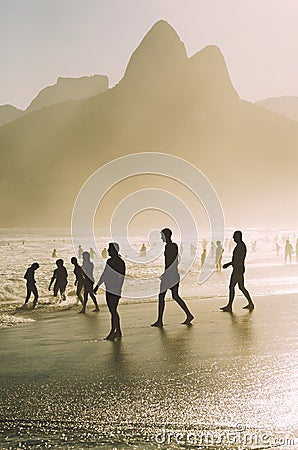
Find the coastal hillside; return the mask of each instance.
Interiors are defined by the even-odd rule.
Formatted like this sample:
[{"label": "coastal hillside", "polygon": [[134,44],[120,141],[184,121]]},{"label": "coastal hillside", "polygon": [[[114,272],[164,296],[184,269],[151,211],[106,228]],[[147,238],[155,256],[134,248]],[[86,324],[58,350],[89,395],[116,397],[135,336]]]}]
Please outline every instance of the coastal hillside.
[{"label": "coastal hillside", "polygon": [[[66,101],[34,111],[0,128],[1,165],[1,226],[69,226],[74,202],[83,183],[100,166],[120,156],[136,152],[158,151],[177,155],[195,164],[209,179],[217,191],[223,206],[227,224],[252,226],[256,224],[270,226],[294,223],[296,216],[293,206],[295,197],[298,138],[298,123],[239,98],[235,90],[222,53],[218,47],[209,45],[189,58],[183,43],[173,28],[166,21],[158,21],[147,33],[130,58],[123,79],[113,88],[87,99]],[[138,177],[110,193],[115,203],[130,191],[150,185],[149,177]],[[165,180],[158,180],[158,187],[166,186]],[[108,215],[108,210],[100,215],[103,221]],[[179,185],[174,191],[180,195]]]}]

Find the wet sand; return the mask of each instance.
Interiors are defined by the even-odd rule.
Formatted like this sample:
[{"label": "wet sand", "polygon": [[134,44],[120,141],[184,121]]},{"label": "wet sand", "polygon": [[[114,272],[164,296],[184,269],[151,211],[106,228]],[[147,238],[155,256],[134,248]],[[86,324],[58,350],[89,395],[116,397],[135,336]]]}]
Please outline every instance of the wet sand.
[{"label": "wet sand", "polygon": [[[226,446],[235,448],[244,442],[223,442],[218,439],[228,439],[227,433],[237,433],[238,439],[244,439],[244,434],[255,434],[256,448],[273,448],[277,440],[298,438],[298,375],[297,371],[298,337],[297,295],[262,297],[255,297],[256,309],[252,312],[242,309],[246,301],[240,295],[235,298],[234,314],[224,313],[218,309],[226,303],[226,299],[203,300],[194,299],[186,300],[195,318],[192,326],[180,325],[185,316],[176,303],[169,301],[166,305],[164,330],[148,326],[156,319],[157,303],[119,305],[123,332],[123,339],[112,343],[103,339],[109,332],[109,313],[105,307],[98,313],[79,315],[73,310],[51,313],[36,321],[0,330],[1,346],[1,430],[0,439],[1,448],[118,448],[183,448],[181,442],[188,448],[201,443],[202,433],[211,433],[210,442],[203,442],[203,447],[222,448]],[[270,436],[264,443],[264,434]]]}]

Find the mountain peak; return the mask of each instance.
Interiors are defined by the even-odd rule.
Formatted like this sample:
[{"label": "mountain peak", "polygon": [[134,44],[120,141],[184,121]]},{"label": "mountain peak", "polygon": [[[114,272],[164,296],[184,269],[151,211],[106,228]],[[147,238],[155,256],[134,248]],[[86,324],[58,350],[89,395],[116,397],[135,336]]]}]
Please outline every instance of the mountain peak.
[{"label": "mountain peak", "polygon": [[175,43],[182,48],[186,56],[186,51],[183,43],[174,28],[165,20],[159,20],[153,25],[145,35],[140,44],[140,46],[150,41],[156,42],[156,38],[161,40],[160,44],[163,45],[169,44],[173,46]]},{"label": "mountain peak", "polygon": [[233,86],[224,57],[220,49],[214,45],[208,45],[194,55],[189,59],[192,69],[192,81],[193,85],[198,87],[203,95],[207,95],[212,102],[212,99],[221,101],[225,99],[239,99],[239,97]]},{"label": "mountain peak", "polygon": [[0,126],[3,124],[11,122],[20,117],[23,112],[24,111],[22,111],[11,105],[7,104],[3,105],[0,105]]},{"label": "mountain peak", "polygon": [[158,20],[146,34],[137,48],[132,55],[126,69],[124,77],[122,81],[137,84],[145,72],[148,79],[154,80],[166,77],[174,71],[180,66],[186,64],[187,56],[184,44],[180,39],[178,35],[171,25],[166,20]]},{"label": "mountain peak", "polygon": [[169,32],[178,36],[175,30],[166,20],[162,19],[161,19],[155,23],[147,33],[147,36],[149,33],[156,32]]}]

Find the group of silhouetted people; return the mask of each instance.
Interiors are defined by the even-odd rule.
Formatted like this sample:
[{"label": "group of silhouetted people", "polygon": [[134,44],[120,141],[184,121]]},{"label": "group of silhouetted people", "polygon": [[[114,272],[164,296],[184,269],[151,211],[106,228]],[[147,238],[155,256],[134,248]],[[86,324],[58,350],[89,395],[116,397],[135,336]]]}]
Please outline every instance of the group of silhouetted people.
[{"label": "group of silhouetted people", "polygon": [[[76,294],[82,305],[80,313],[85,314],[89,295],[95,306],[94,312],[100,311],[95,295],[101,285],[105,283],[106,301],[111,317],[111,329],[106,339],[113,340],[122,336],[120,317],[117,310],[120,299],[126,271],[125,263],[119,254],[119,243],[110,242],[107,251],[109,256],[98,282],[94,289],[94,265],[90,259],[90,253],[78,248],[82,258],[82,267],[75,256],[70,259],[74,267]],[[165,265],[163,273],[160,278],[160,286],[158,300],[158,316],[156,321],[150,326],[162,328],[165,302],[166,291],[171,290],[172,297],[185,313],[186,317],[182,324],[190,325],[194,318],[186,304],[179,294],[180,275],[178,269],[179,257],[177,244],[172,241],[172,231],[168,228],[164,228],[161,232],[161,239],[165,243],[164,260]],[[233,238],[236,244],[231,261],[222,266],[225,269],[232,265],[233,270],[231,275],[229,289],[229,303],[220,309],[225,312],[232,312],[232,307],[235,295],[235,286],[238,285],[248,302],[244,309],[253,310],[254,305],[249,293],[244,285],[245,261],[247,249],[242,239],[242,234],[239,230],[234,232]],[[58,259],[56,263],[57,267],[54,271],[48,289],[54,284],[54,296],[60,295],[64,301],[68,275],[62,259]],[[39,268],[39,264],[35,262],[27,270],[24,277],[27,281],[27,294],[25,303],[26,305],[32,293],[34,297],[33,309],[38,301],[38,293],[34,276],[35,271]],[[223,248],[219,240],[214,250],[216,257],[216,270],[221,270],[221,263]]]},{"label": "group of silhouetted people", "polygon": [[[82,260],[82,266],[80,266],[76,257],[71,257],[71,262],[74,266],[76,294],[82,305],[81,313],[85,313],[89,295],[94,303],[95,307],[94,311],[98,313],[99,307],[95,295],[100,285],[104,283],[106,288],[106,299],[109,310],[111,314],[111,330],[106,339],[111,340],[122,337],[120,322],[120,318],[117,309],[120,298],[126,270],[125,263],[119,255],[119,245],[116,243],[110,243],[108,249],[108,253],[110,257],[107,261],[103,272],[95,288],[94,287],[94,265],[90,259],[90,253],[85,251],[81,252]],[[48,287],[49,291],[54,283],[54,295],[56,298],[59,292],[62,300],[65,300],[65,293],[67,282],[68,274],[62,259],[58,259],[56,262],[57,267],[54,271]],[[39,264],[34,262],[27,270],[24,276],[27,282],[27,293],[25,301],[26,306],[32,293],[34,297],[32,309],[36,307],[38,295],[35,278],[35,271],[39,268]]]},{"label": "group of silhouetted people", "polygon": [[[222,258],[224,251],[223,245],[222,244],[220,240],[216,241],[216,245],[212,240],[210,248],[211,257],[215,262],[215,267],[217,272],[221,272],[222,268]],[[207,247],[207,242],[204,238],[203,243],[203,248],[200,259],[200,266],[202,270],[206,260],[207,254],[206,245]],[[193,255],[195,254],[196,248],[192,243],[190,249],[190,254]]]}]

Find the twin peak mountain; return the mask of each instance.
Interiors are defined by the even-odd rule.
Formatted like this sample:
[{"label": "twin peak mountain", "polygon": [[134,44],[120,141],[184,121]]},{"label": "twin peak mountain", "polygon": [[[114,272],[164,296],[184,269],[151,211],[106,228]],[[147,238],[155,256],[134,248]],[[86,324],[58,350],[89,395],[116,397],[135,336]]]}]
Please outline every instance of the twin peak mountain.
[{"label": "twin peak mountain", "polygon": [[239,98],[231,82],[223,55],[217,46],[209,45],[188,59],[184,44],[180,39],[175,30],[165,21],[161,20],[154,25],[144,38],[131,57],[120,85],[136,90],[149,97],[160,94],[164,95],[168,93],[178,97],[191,95],[193,101],[194,93],[198,102],[220,104],[224,101],[232,101]]},{"label": "twin peak mountain", "polygon": [[[131,153],[152,151],[169,153],[184,158],[198,167],[209,179],[219,196],[229,223],[238,223],[240,217],[244,224],[267,223],[296,221],[296,212],[291,206],[296,200],[296,176],[298,137],[298,123],[292,120],[240,99],[233,86],[222,54],[216,46],[208,46],[188,59],[184,45],[175,31],[168,23],[162,20],[152,27],[131,56],[123,77],[117,85],[110,89],[105,86],[101,93],[84,90],[84,98],[73,98],[68,89],[70,81],[66,80],[44,90],[38,95],[40,102],[31,103],[32,112],[27,111],[16,120],[0,127],[0,177],[1,181],[0,200],[2,207],[1,226],[46,227],[68,226],[76,196],[86,179],[97,169],[111,160]],[[125,195],[147,186],[145,177],[114,190],[114,205]],[[101,218],[110,217],[111,201]],[[80,79],[80,84],[91,80]],[[82,96],[83,88],[78,91]]]},{"label": "twin peak mountain", "polygon": [[[238,96],[231,82],[223,56],[218,47],[209,45],[188,59],[185,47],[174,29],[165,20],[160,20],[149,31],[131,57],[124,76],[115,90],[125,89],[133,102],[135,97],[143,101],[153,97],[163,97],[167,99],[173,95],[178,103],[184,98],[184,103],[191,99],[196,100],[200,103],[221,105],[223,101],[233,101]],[[67,101],[86,99],[107,91],[109,87],[108,77],[104,75],[94,75],[77,78],[68,78],[60,77],[54,85],[46,87],[34,98],[26,110],[22,111],[9,105],[0,106],[0,124],[13,121],[25,114],[47,107]],[[196,99],[193,98],[195,92]]]}]

